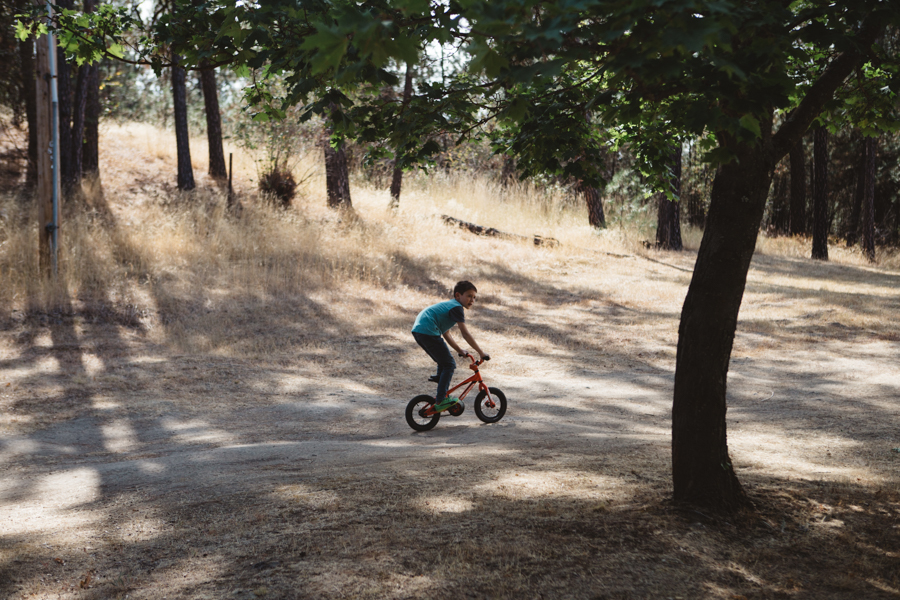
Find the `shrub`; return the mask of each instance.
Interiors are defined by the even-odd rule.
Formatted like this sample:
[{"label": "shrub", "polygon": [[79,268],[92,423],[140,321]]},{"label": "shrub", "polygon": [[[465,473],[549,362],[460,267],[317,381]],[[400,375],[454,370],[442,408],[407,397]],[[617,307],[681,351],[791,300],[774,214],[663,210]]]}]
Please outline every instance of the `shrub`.
[{"label": "shrub", "polygon": [[260,191],[271,196],[278,205],[284,208],[289,207],[296,193],[297,184],[292,174],[289,170],[283,169],[273,165],[273,168],[261,176],[259,182],[259,187]]}]

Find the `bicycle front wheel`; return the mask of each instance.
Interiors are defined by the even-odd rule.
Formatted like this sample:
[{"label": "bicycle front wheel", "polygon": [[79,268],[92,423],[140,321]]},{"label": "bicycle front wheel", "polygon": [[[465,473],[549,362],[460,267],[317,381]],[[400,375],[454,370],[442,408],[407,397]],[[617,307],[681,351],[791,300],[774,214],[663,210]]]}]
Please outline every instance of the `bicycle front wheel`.
[{"label": "bicycle front wheel", "polygon": [[481,390],[476,397],[474,404],[474,410],[478,418],[485,423],[496,423],[504,416],[507,406],[507,400],[504,393],[498,388],[493,387],[489,387],[490,396],[487,395],[484,390]]},{"label": "bicycle front wheel", "polygon": [[427,395],[420,395],[413,398],[408,404],[406,408],[406,420],[410,427],[417,431],[427,431],[433,428],[438,422],[440,418],[440,413],[429,416],[424,415],[424,410],[434,404],[434,398]]}]

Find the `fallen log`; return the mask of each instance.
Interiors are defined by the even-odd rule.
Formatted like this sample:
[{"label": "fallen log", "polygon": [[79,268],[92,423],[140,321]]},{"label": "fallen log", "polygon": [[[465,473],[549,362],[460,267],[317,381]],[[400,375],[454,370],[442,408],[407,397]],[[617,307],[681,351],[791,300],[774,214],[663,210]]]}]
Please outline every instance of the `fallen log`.
[{"label": "fallen log", "polygon": [[455,225],[460,228],[479,235],[495,237],[506,239],[525,241],[533,241],[534,245],[553,247],[558,246],[559,242],[554,238],[545,237],[537,235],[532,236],[532,237],[503,232],[491,227],[486,227],[463,221],[447,215],[441,215],[444,222],[451,225]]}]

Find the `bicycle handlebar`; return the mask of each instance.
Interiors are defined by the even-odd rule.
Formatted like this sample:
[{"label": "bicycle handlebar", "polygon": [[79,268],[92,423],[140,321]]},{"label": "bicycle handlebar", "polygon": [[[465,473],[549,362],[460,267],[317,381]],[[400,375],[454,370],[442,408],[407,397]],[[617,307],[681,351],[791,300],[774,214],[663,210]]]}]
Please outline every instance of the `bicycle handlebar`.
[{"label": "bicycle handlebar", "polygon": [[460,353],[459,356],[462,357],[466,357],[470,359],[475,366],[477,366],[485,362],[490,360],[490,355],[484,355],[484,359],[476,361],[474,357],[469,353]]}]

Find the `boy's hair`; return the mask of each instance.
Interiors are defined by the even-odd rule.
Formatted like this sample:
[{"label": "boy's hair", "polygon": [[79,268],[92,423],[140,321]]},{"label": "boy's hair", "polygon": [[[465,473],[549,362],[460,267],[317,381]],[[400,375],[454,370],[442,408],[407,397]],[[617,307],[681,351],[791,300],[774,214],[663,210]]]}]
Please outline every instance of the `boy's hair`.
[{"label": "boy's hair", "polygon": [[458,294],[463,294],[471,290],[478,292],[476,286],[472,283],[468,281],[463,280],[458,282],[455,286],[453,292],[454,298]]}]

